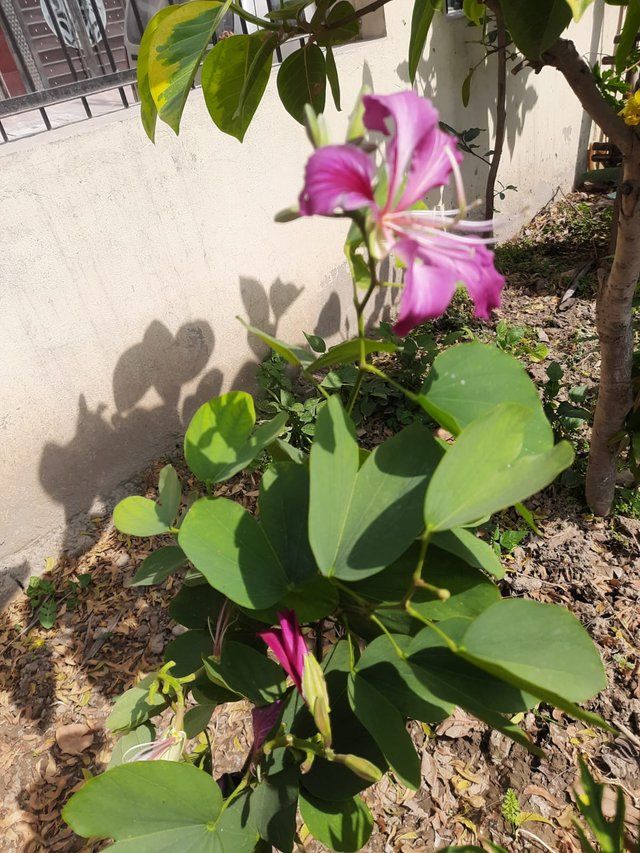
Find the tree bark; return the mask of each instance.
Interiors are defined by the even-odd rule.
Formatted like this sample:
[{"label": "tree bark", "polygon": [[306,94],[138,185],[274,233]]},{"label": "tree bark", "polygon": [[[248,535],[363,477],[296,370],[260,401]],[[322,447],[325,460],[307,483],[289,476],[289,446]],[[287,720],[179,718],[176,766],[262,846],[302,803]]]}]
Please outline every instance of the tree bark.
[{"label": "tree bark", "polygon": [[636,140],[629,155],[624,157],[617,239],[612,268],[604,284],[599,290],[596,305],[596,324],[600,344],[601,362],[598,398],[595,412],[586,482],[586,499],[597,515],[607,515],[613,502],[617,471],[616,462],[625,420],[633,404],[632,385],[633,335],[632,324],[632,302],[637,282],[640,277],[640,142]]},{"label": "tree bark", "polygon": [[608,515],[614,499],[618,455],[626,418],[632,406],[632,362],[633,354],[632,301],[640,273],[640,140],[633,129],[625,124],[599,93],[589,67],[578,54],[572,42],[560,38],[543,57],[543,63],[556,67],[563,75],[586,111],[623,154],[623,167],[617,239],[612,267],[604,284],[599,290],[596,303],[596,322],[601,358],[599,388],[592,432],[586,482],[586,500],[597,515]]}]

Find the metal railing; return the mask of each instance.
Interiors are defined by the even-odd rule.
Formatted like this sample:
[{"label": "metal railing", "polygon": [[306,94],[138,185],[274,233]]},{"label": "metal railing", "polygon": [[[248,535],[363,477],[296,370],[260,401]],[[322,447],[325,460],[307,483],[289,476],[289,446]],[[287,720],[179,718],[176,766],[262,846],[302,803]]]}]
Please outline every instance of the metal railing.
[{"label": "metal railing", "polygon": [[[0,0],[0,138],[6,142],[131,106],[138,102],[135,65],[141,36],[147,23],[160,8],[172,4],[175,0]],[[230,13],[223,21],[220,29],[248,33],[256,28]],[[272,8],[272,0],[243,0],[243,6],[255,14],[262,15]],[[277,61],[282,61],[282,53],[278,51]]]}]

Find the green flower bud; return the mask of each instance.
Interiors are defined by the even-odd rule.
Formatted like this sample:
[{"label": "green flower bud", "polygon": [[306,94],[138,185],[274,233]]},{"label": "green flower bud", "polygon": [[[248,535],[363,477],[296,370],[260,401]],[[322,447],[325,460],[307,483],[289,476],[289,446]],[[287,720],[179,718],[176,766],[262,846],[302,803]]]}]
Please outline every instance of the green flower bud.
[{"label": "green flower bud", "polygon": [[314,718],[315,723],[323,739],[325,746],[330,746],[332,738],[330,722],[330,706],[326,683],[321,666],[313,655],[308,653],[305,657],[302,679],[302,690],[303,696]]},{"label": "green flower bud", "polygon": [[372,784],[377,783],[382,777],[382,772],[371,762],[361,757],[350,754],[336,754],[334,759],[337,763],[341,763],[359,777]]}]

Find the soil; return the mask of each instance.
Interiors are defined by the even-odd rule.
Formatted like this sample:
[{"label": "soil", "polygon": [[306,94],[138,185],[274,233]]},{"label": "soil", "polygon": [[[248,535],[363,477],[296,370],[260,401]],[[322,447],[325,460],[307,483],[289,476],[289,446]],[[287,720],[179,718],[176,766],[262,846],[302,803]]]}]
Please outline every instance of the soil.
[{"label": "soil", "polygon": [[[389,775],[365,794],[376,821],[367,851],[434,851],[449,844],[467,844],[489,839],[511,851],[579,851],[573,822],[578,755],[583,756],[598,779],[622,787],[627,804],[626,832],[637,839],[640,825],[640,512],[616,513],[606,519],[593,518],[583,501],[579,482],[585,459],[580,455],[572,473],[527,504],[536,517],[540,535],[531,533],[504,557],[508,570],[502,585],[504,594],[563,604],[580,619],[600,649],[608,677],[608,689],[588,705],[620,730],[618,736],[594,730],[544,706],[525,716],[522,725],[547,754],[540,760],[460,711],[434,729],[414,723],[410,726],[422,759],[423,787],[416,793],[406,790]],[[63,597],[68,580],[90,572],[92,582],[76,596],[61,601],[55,626],[47,630],[36,624],[26,595],[16,599],[0,617],[0,644],[4,660],[0,676],[0,769],[5,785],[0,817],[4,851],[68,851],[100,849],[76,837],[60,818],[63,803],[88,777],[105,769],[114,740],[103,726],[113,698],[161,663],[164,646],[180,629],[168,618],[166,606],[180,582],[170,578],[162,587],[130,588],[126,585],[141,561],[158,543],[122,537],[105,517],[93,518],[95,546],[80,556],[59,558],[46,574]],[[557,361],[564,370],[560,400],[573,385],[587,386],[585,407],[592,405],[598,367],[593,295],[606,261],[606,237],[611,199],[575,194],[542,211],[514,242],[500,248],[500,261],[509,278],[500,319],[526,329],[527,344],[518,353],[541,386],[549,363]],[[217,773],[242,766],[250,735],[247,708],[236,705],[217,708],[210,727]],[[258,472],[243,474],[216,490],[254,509],[259,480]],[[508,788],[515,790],[522,811],[533,815],[517,831],[501,817],[501,805]],[[437,336],[471,323],[464,308],[434,326]],[[160,468],[168,460],[162,458],[140,478],[141,493],[152,494]],[[500,518],[500,529],[522,530],[523,524],[514,513]],[[571,436],[583,454],[587,427],[576,426]],[[542,341],[550,350],[542,361],[531,360],[531,351]],[[306,850],[322,849],[314,841],[302,839]],[[614,799],[609,788],[605,804],[612,811]],[[491,334],[471,324],[475,333]]]}]

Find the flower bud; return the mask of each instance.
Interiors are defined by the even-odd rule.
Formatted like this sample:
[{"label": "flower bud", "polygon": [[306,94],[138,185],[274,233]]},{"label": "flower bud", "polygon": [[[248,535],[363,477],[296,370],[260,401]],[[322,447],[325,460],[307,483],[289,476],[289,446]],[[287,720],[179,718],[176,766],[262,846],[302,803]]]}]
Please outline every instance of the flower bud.
[{"label": "flower bud", "polygon": [[318,730],[322,736],[325,746],[331,746],[330,707],[328,693],[324,674],[319,663],[313,655],[309,653],[305,657],[302,678],[302,694],[313,716]]},{"label": "flower bud", "polygon": [[382,774],[378,767],[366,759],[352,754],[336,754],[334,760],[338,763],[342,764],[362,779],[372,784],[376,783],[382,778]]}]

